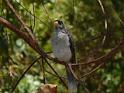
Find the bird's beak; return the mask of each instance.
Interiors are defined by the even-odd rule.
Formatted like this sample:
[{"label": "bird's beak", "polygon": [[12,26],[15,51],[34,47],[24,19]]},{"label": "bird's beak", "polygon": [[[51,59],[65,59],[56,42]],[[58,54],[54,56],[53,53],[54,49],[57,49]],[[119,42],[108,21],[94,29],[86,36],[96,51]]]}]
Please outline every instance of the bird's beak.
[{"label": "bird's beak", "polygon": [[57,28],[59,26],[58,21],[55,21],[54,23],[54,27]]}]

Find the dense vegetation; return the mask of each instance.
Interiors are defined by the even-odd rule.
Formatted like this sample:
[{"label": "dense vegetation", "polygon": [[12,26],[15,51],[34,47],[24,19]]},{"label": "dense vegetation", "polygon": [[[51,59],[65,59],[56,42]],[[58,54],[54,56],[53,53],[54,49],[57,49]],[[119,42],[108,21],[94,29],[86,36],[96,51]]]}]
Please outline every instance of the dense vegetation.
[{"label": "dense vegetation", "polygon": [[[74,71],[81,85],[80,89],[81,93],[124,93],[124,73],[123,75],[124,67],[124,7],[124,0],[102,0],[102,2],[99,0],[0,0],[0,17],[3,18],[12,24],[22,32],[27,32],[32,34],[42,50],[50,56],[52,56],[50,40],[53,30],[53,20],[57,19],[61,19],[69,30],[72,35],[73,39],[75,43],[76,52],[77,66],[74,66]],[[34,93],[39,87],[45,83],[56,84],[58,89],[58,93],[64,93],[67,91],[63,83],[58,76],[66,77],[65,70],[64,66],[61,64],[53,62],[53,60],[43,60],[42,56],[39,60],[40,52],[38,52],[37,48],[33,47],[28,43],[33,43],[33,41],[26,42],[23,37],[18,34],[5,24],[0,20],[0,93],[10,93],[13,89],[17,93]],[[10,8],[8,1],[11,2],[15,12]],[[18,19],[17,14],[23,20],[24,24]],[[31,31],[26,31],[28,27]],[[77,64],[81,62],[83,64]],[[55,71],[58,73],[56,75]]]}]

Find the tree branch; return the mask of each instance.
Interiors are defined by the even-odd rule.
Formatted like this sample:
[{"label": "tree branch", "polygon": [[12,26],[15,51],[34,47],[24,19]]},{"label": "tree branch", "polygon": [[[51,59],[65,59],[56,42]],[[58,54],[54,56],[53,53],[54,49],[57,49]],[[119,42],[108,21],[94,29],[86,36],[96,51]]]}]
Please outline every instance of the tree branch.
[{"label": "tree branch", "polygon": [[18,28],[11,23],[5,19],[1,17],[0,18],[0,24],[1,24],[8,28],[12,31],[18,35],[16,36],[19,36],[21,38],[31,47],[38,53],[43,57],[45,57],[49,58],[47,54],[39,47],[37,41],[35,39],[31,38],[32,37],[28,34],[19,30]]},{"label": "tree branch", "polygon": [[18,13],[14,8],[12,4],[11,0],[7,0],[6,3],[7,1],[7,5],[14,14],[16,18],[22,25],[26,30],[31,37],[31,38],[35,39],[34,35],[33,35],[31,30],[27,27],[26,23],[22,20]]},{"label": "tree branch", "polygon": [[119,44],[115,46],[115,47],[111,49],[111,51],[98,58],[88,62],[84,63],[70,64],[73,66],[86,65],[94,63],[107,61],[109,59],[114,55],[121,49],[122,45],[124,45],[124,38],[122,38],[119,43]]}]

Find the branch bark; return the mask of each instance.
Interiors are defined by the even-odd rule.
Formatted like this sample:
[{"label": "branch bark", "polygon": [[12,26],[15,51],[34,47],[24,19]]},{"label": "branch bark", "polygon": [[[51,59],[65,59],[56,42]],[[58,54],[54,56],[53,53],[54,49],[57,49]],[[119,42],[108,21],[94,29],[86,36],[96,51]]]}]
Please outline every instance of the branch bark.
[{"label": "branch bark", "polygon": [[16,34],[18,35],[16,36],[19,36],[21,38],[31,47],[38,53],[43,57],[45,57],[49,58],[47,54],[38,46],[38,42],[34,39],[27,33],[21,31],[14,25],[5,19],[1,17],[0,18],[0,24],[1,24],[8,28]]},{"label": "branch bark", "polygon": [[14,14],[16,18],[22,25],[26,30],[28,33],[29,35],[30,33],[30,36],[34,39],[35,39],[34,35],[33,35],[31,30],[27,27],[26,23],[22,20],[18,13],[14,8],[12,4],[12,1],[10,0],[5,1],[7,2],[7,5]]},{"label": "branch bark", "polygon": [[[18,12],[14,8],[12,4],[12,1],[11,0],[6,0],[7,5],[14,14],[16,18],[21,24],[25,29],[27,31],[27,33],[25,32],[25,34],[19,33],[20,31],[18,30],[18,31],[16,31],[16,29],[15,30],[16,32],[18,32],[19,34],[17,34],[19,36],[21,34],[22,36],[21,38],[23,38],[33,49],[36,50],[42,57],[48,57],[46,53],[39,47],[37,40],[36,40],[35,36],[32,34],[32,31],[29,29],[29,27],[26,25],[26,23],[21,19],[21,17],[19,16]],[[14,27],[12,24],[11,27]],[[14,31],[14,29],[13,30]],[[23,36],[23,35],[25,35]],[[16,28],[16,27],[15,27]],[[22,31],[21,31],[22,32]],[[24,37],[25,36],[25,37]]]}]

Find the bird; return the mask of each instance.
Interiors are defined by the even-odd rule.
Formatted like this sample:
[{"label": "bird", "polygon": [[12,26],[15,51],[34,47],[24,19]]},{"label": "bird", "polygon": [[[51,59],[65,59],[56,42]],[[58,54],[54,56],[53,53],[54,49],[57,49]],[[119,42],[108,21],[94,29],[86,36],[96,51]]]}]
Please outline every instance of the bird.
[{"label": "bird", "polygon": [[68,93],[77,93],[77,82],[72,72],[69,67],[69,64],[76,63],[75,52],[74,44],[71,36],[69,32],[66,28],[63,22],[64,21],[59,20],[55,20],[54,23],[54,31],[52,36],[51,43],[53,54],[55,57],[56,58],[60,61],[63,62],[65,62],[66,65],[65,66],[67,77]]}]

